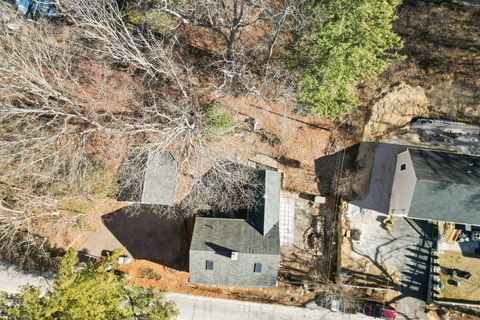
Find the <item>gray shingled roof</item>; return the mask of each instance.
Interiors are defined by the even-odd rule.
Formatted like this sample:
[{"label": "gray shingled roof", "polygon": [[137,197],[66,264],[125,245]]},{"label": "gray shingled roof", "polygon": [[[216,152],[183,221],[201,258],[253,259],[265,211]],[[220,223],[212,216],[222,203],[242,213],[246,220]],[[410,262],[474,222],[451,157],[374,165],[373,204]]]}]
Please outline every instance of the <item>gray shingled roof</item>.
[{"label": "gray shingled roof", "polygon": [[141,203],[147,203],[145,204],[173,205],[174,203],[176,182],[177,168],[177,156],[170,153],[165,153],[157,152],[155,153],[149,153],[148,160],[144,179]]},{"label": "gray shingled roof", "polygon": [[264,254],[278,255],[280,251],[278,222],[265,237],[253,227],[245,219],[219,218],[196,217],[195,225],[190,250],[195,251],[228,252],[235,251],[241,253]]},{"label": "gray shingled roof", "polygon": [[263,201],[259,204],[254,213],[249,215],[250,221],[260,233],[267,234],[273,226],[278,223],[279,219],[280,202],[281,178],[280,172],[268,170],[262,171],[264,183],[263,190]]},{"label": "gray shingled roof", "polygon": [[264,254],[279,254],[280,247],[278,225],[279,217],[281,173],[267,170],[263,172],[264,176],[264,196],[255,211],[249,214],[249,219],[240,219],[203,217],[197,217],[192,238],[191,250],[204,251],[215,251],[219,250],[236,251],[241,253]]},{"label": "gray shingled roof", "polygon": [[480,157],[471,155],[437,151],[431,150],[408,148],[414,166],[417,179],[467,185],[480,185]]},{"label": "gray shingled roof", "polygon": [[409,149],[417,180],[408,216],[413,218],[480,225],[480,157],[470,155],[419,149]]}]

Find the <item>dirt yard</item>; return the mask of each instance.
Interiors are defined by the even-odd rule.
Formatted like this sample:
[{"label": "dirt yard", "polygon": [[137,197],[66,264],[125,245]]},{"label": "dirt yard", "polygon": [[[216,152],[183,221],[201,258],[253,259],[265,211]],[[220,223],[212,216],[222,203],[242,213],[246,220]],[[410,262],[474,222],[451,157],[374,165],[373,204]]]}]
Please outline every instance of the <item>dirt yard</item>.
[{"label": "dirt yard", "polygon": [[[284,190],[318,194],[315,172],[315,160],[326,154],[330,147],[332,137],[338,133],[336,127],[329,122],[311,116],[307,117],[298,116],[292,112],[292,107],[279,102],[272,102],[264,101],[251,97],[227,97],[222,100],[222,104],[235,110],[238,128],[237,132],[228,145],[218,145],[218,149],[230,158],[239,161],[246,161],[258,154],[266,155],[277,160],[280,171],[285,171]],[[255,118],[256,124],[255,132],[248,130],[247,117]],[[277,138],[276,141],[266,141],[265,134]]]},{"label": "dirt yard", "polygon": [[75,221],[74,225],[70,223],[68,228],[65,228],[63,224],[55,222],[42,224],[41,234],[49,239],[52,247],[66,249],[72,247],[76,248],[95,232],[102,224],[102,216],[110,212],[118,210],[126,206],[127,203],[117,201],[113,199],[105,198],[102,199],[89,197],[80,197],[72,199],[75,200],[70,204],[74,204],[80,211],[64,210],[60,211],[66,221]]},{"label": "dirt yard", "polygon": [[302,305],[314,297],[311,294],[305,293],[301,288],[281,285],[275,288],[266,288],[262,289],[248,288],[228,288],[197,285],[190,285],[188,282],[188,272],[181,272],[147,260],[135,260],[132,264],[121,268],[131,276],[131,283],[137,285],[148,287],[152,286],[159,289],[174,292],[218,298],[254,301],[269,303],[273,303],[272,302],[298,306]]}]

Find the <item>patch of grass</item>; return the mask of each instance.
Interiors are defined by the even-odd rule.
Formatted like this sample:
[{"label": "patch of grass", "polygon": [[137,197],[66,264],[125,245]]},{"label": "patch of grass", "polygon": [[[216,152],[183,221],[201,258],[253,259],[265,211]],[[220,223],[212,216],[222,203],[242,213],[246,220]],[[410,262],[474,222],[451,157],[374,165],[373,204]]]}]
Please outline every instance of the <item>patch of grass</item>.
[{"label": "patch of grass", "polygon": [[[444,272],[440,272],[440,278],[445,287],[441,292],[442,295],[445,300],[451,300],[480,303],[480,288],[479,284],[480,280],[480,265],[478,257],[469,257],[463,256],[461,252],[451,251],[445,251],[440,254],[438,261],[441,267],[445,268],[456,269],[463,271],[469,271],[472,275],[469,280],[458,277],[452,277]],[[461,283],[459,287],[448,284],[448,280],[453,278]]]},{"label": "patch of grass", "polygon": [[138,10],[129,10],[128,15],[128,22],[134,25],[144,24],[151,28],[154,32],[163,32],[167,30],[171,22],[171,19],[169,15],[162,11],[157,9],[150,9],[145,12],[142,12]]},{"label": "patch of grass", "polygon": [[64,181],[54,181],[50,186],[50,192],[55,196],[64,196],[70,193],[71,187],[71,186],[68,182]]},{"label": "patch of grass", "polygon": [[114,197],[118,194],[119,187],[115,173],[110,172],[104,169],[98,169],[96,170],[92,169],[83,177],[83,182],[69,181],[62,180],[53,182],[50,187],[50,191],[54,196],[63,197],[70,195],[87,194],[93,195],[99,198]]},{"label": "patch of grass", "polygon": [[205,106],[203,111],[206,128],[208,136],[212,139],[218,138],[224,136],[231,136],[235,131],[235,122],[234,115],[233,111],[229,110],[222,105],[218,103],[210,103]]},{"label": "patch of grass", "polygon": [[90,201],[86,199],[80,198],[65,198],[61,200],[59,205],[60,209],[76,212],[81,213],[86,213],[90,211],[91,207]]},{"label": "patch of grass", "polygon": [[119,187],[116,175],[113,173],[105,170],[101,170],[92,175],[91,176],[89,182],[88,180],[89,191],[94,195],[101,198],[110,197],[115,197],[119,191]]},{"label": "patch of grass", "polygon": [[157,274],[153,269],[147,268],[142,268],[144,267],[140,268],[139,269],[138,273],[140,278],[145,279],[155,280],[158,281],[162,279],[161,275]]}]

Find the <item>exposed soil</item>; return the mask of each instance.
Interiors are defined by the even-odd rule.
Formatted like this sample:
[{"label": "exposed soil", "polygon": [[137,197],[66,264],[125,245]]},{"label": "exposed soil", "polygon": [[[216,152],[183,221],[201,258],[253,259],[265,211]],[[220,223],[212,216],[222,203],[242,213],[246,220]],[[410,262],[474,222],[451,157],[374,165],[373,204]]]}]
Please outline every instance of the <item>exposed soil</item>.
[{"label": "exposed soil", "polygon": [[[280,102],[271,102],[249,97],[224,97],[221,102],[226,106],[233,108],[237,112],[236,120],[240,128],[235,136],[231,139],[231,143],[225,151],[225,146],[218,147],[228,154],[228,157],[237,161],[246,161],[258,154],[268,155],[278,161],[278,168],[285,173],[283,189],[291,191],[318,194],[317,184],[315,178],[315,160],[326,154],[330,146],[332,135],[337,134],[337,130],[330,122],[310,116],[302,117],[293,113],[291,107]],[[279,141],[276,145],[270,144],[263,139],[261,132],[266,132],[278,137]],[[248,124],[244,122],[249,116],[256,120],[256,128],[255,132],[248,130]]]},{"label": "exposed soil", "polygon": [[[480,8],[448,4],[437,5],[429,1],[406,1],[400,10],[395,29],[405,41],[405,48],[401,51],[407,59],[392,64],[381,76],[379,81],[366,83],[356,88],[362,105],[354,118],[358,130],[362,130],[365,123],[369,129],[365,133],[365,139],[376,139],[406,126],[412,118],[426,114],[469,121],[480,119],[480,77]],[[276,160],[281,171],[285,172],[283,189],[302,193],[319,194],[316,172],[327,168],[316,166],[316,159],[348,146],[349,142],[342,141],[342,132],[329,122],[313,117],[300,117],[292,112],[292,106],[279,102],[267,101],[252,97],[229,97],[220,98],[222,104],[235,110],[238,129],[235,135],[227,141],[210,143],[225,158],[245,163],[259,153],[266,155]],[[152,286],[170,291],[216,297],[301,305],[312,296],[298,287],[281,286],[270,289],[233,289],[188,285],[188,272],[179,271],[147,260],[135,260],[132,264],[121,268],[132,276],[131,282],[143,286]],[[89,199],[92,208],[86,213],[69,212],[69,217],[78,219],[78,227],[65,229],[58,225],[50,229],[47,223],[43,234],[57,247],[77,247],[102,224],[102,216],[127,205],[110,199]],[[112,103],[118,107],[118,112],[127,111],[131,96],[133,81],[129,78],[100,71],[94,75],[92,86],[109,86],[104,96],[94,96],[98,103],[98,111],[108,108]],[[222,43],[191,43],[199,48],[212,47],[224,48]],[[159,276],[154,279],[146,279],[140,271],[146,268]],[[251,131],[245,120],[250,117],[256,120],[256,131]],[[117,166],[122,154],[115,154],[110,160]],[[119,150],[117,143],[111,143],[112,148]],[[114,94],[127,88],[124,95]],[[180,182],[179,190],[188,189]],[[278,138],[265,140],[265,135]],[[113,150],[106,150],[105,154],[112,154]],[[86,93],[92,95],[87,88]]]},{"label": "exposed soil", "polygon": [[[354,116],[357,125],[361,127],[365,124],[366,130],[363,140],[375,140],[387,134],[401,131],[414,117],[425,116],[468,122],[474,122],[480,120],[480,77],[480,10],[480,6],[469,6],[453,3],[436,4],[432,1],[405,1],[399,10],[399,18],[394,23],[394,29],[403,39],[404,47],[400,52],[406,59],[391,64],[376,82],[370,81],[357,88],[361,106]],[[401,102],[394,97],[388,101],[392,85],[404,82],[401,96]]]},{"label": "exposed soil", "polygon": [[[131,264],[126,266],[122,266],[122,270],[128,273],[131,277],[131,283],[137,285],[148,287],[154,287],[163,290],[174,292],[218,298],[255,301],[262,302],[273,302],[291,305],[302,305],[312,297],[307,294],[303,294],[303,290],[297,288],[280,286],[275,288],[254,289],[248,288],[229,288],[195,285],[188,284],[188,273],[179,271],[145,260],[136,260]],[[142,276],[141,272],[146,269],[149,269],[161,279],[148,279]]]},{"label": "exposed soil", "polygon": [[421,87],[413,87],[404,83],[400,83],[393,86],[381,94],[377,96],[371,101],[370,116],[364,129],[363,140],[370,141],[374,141],[377,139],[385,138],[387,135],[396,133],[399,129],[403,128],[409,124],[414,117],[427,117],[429,101],[425,94],[425,90]]}]

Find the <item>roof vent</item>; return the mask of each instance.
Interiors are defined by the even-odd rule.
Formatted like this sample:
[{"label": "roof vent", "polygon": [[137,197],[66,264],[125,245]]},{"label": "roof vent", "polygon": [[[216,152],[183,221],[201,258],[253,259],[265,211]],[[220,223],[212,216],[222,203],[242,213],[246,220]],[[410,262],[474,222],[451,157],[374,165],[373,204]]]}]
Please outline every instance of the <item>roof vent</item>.
[{"label": "roof vent", "polygon": [[231,260],[237,261],[238,259],[238,252],[232,251],[231,254]]}]

